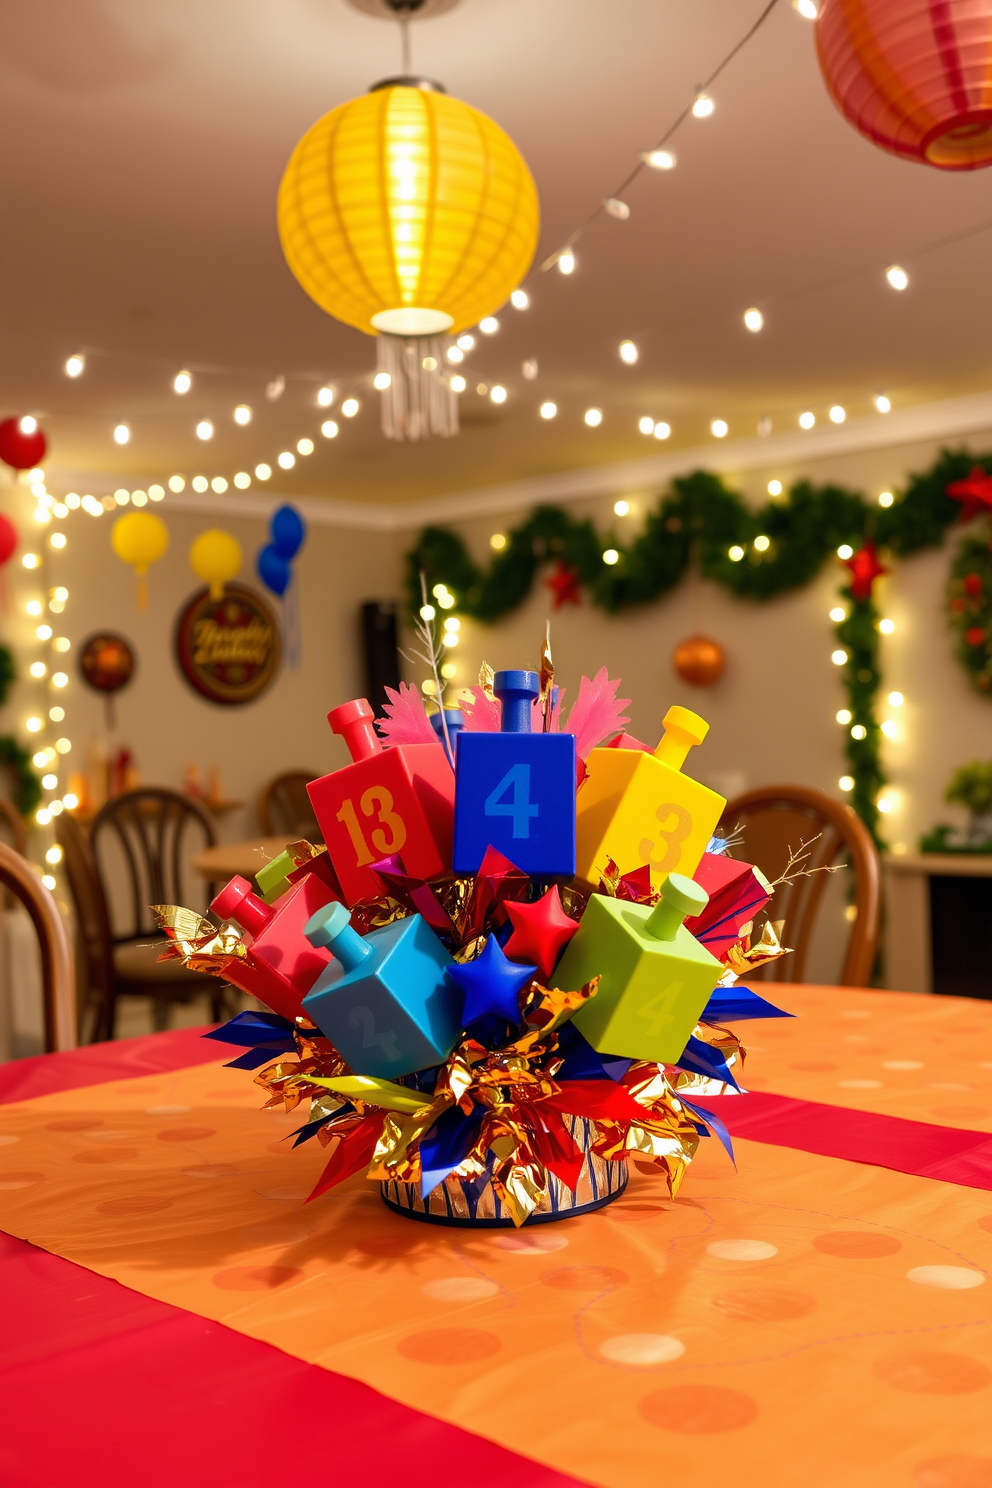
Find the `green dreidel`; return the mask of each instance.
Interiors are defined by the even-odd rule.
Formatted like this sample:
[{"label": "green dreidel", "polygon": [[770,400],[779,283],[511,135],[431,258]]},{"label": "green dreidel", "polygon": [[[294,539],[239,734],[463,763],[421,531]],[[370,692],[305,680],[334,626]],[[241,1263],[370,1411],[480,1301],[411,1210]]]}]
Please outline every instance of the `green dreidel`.
[{"label": "green dreidel", "polygon": [[578,932],[570,943],[555,973],[555,984],[564,988],[580,987],[597,974],[601,978],[596,996],[576,1014],[572,1022],[598,1052],[662,1063],[672,1063],[678,1060],[723,970],[722,964],[701,945],[682,923],[686,917],[700,914],[709,900],[706,891],[692,880],[672,872],[661,886],[661,899],[655,908],[595,894],[591,896]]}]

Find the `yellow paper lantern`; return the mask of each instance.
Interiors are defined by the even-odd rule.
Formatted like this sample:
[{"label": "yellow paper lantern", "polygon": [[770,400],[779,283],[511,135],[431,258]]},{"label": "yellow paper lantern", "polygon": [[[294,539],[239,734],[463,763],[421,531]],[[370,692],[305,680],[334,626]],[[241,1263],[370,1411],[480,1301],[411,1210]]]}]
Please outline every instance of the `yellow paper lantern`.
[{"label": "yellow paper lantern", "polygon": [[310,297],[332,316],[366,333],[416,337],[458,332],[497,310],[525,275],[534,256],[539,230],[539,204],[534,180],[513,141],[487,115],[417,79],[380,84],[369,93],[335,108],[316,123],[296,146],[281,183],[278,204],[278,230],[288,265]]},{"label": "yellow paper lantern", "polygon": [[210,529],[200,534],[192,543],[189,552],[189,562],[196,576],[210,585],[211,598],[217,599],[222,596],[225,583],[233,579],[241,568],[243,557],[241,545],[231,534],[219,529]]},{"label": "yellow paper lantern", "polygon": [[133,511],[116,518],[111,533],[111,541],[114,553],[123,561],[134,567],[138,578],[138,608],[147,609],[147,585],[146,576],[149,565],[164,556],[169,546],[169,532],[163,520],[152,512]]}]

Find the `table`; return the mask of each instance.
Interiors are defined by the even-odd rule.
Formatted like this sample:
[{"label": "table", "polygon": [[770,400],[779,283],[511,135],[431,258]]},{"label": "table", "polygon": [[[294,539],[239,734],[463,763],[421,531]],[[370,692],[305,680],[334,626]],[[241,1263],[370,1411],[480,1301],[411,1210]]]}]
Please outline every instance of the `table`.
[{"label": "table", "polygon": [[250,881],[263,865],[280,854],[294,838],[290,836],[270,836],[214,846],[195,855],[191,860],[194,870],[209,882],[219,883],[240,875]]},{"label": "table", "polygon": [[6,1405],[4,1488],[44,1488],[57,1479],[131,1488],[139,1462],[143,1488],[272,1485],[274,1471],[320,1486],[344,1474],[426,1488],[453,1465],[480,1487],[575,1488],[580,1481],[631,1488],[667,1477],[709,1488],[726,1483],[728,1462],[743,1488],[974,1488],[988,1479],[988,1413],[992,1375],[980,1353],[988,1309],[980,1254],[992,1229],[991,1008],[961,999],[777,984],[771,991],[797,1018],[739,1026],[753,1049],[744,1076],[751,1095],[709,1099],[735,1135],[736,1174],[714,1140],[704,1143],[675,1204],[654,1179],[635,1172],[620,1202],[585,1218],[515,1234],[442,1231],[391,1216],[361,1177],[305,1208],[300,1201],[324,1162],[316,1142],[288,1150],[296,1119],[260,1114],[251,1076],[219,1068],[215,1050],[189,1029],[0,1067],[0,1179],[14,1325],[4,1328],[0,1381]]},{"label": "table", "polygon": [[[889,985],[911,991],[957,994],[970,987],[973,994],[992,998],[992,968],[987,951],[989,921],[992,914],[992,855],[931,853],[923,854],[886,855],[882,860],[886,884],[885,966]],[[935,947],[934,925],[939,933]]]}]

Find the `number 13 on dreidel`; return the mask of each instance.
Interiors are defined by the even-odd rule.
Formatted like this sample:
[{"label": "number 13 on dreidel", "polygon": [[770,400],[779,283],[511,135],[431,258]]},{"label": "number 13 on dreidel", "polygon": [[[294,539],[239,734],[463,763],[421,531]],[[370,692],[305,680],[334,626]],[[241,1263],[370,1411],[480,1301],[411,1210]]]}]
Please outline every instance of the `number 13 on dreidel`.
[{"label": "number 13 on dreidel", "polygon": [[575,742],[572,734],[531,734],[532,704],[539,694],[539,680],[535,672],[514,670],[495,673],[493,690],[502,707],[501,733],[460,732],[456,748],[456,790],[453,865],[456,873],[473,873],[479,868],[487,846],[492,845],[526,873],[539,877],[571,877],[575,870]]}]

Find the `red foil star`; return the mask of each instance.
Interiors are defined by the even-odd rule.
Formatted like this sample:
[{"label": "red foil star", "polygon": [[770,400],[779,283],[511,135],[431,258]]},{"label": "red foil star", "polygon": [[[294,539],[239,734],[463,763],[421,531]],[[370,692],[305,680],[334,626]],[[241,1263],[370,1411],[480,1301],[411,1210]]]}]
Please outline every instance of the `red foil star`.
[{"label": "red foil star", "polygon": [[963,503],[961,521],[967,522],[985,510],[992,514],[992,477],[986,473],[983,467],[975,465],[971,470],[967,478],[949,483],[946,489],[947,495]]},{"label": "red foil star", "polygon": [[577,605],[581,604],[580,581],[577,571],[563,560],[559,560],[554,573],[545,581],[547,587],[553,592],[555,612],[560,610],[564,604],[569,603]]},{"label": "red foil star", "polygon": [[852,577],[850,588],[852,598],[858,602],[870,601],[874,580],[889,571],[879,562],[875,543],[869,539],[850,559],[843,560],[846,567],[851,571]]},{"label": "red foil star", "polygon": [[504,946],[505,953],[511,960],[528,962],[537,966],[540,976],[546,980],[550,979],[562,951],[580,926],[563,911],[557,886],[553,886],[535,903],[506,902],[505,909],[514,930]]}]

